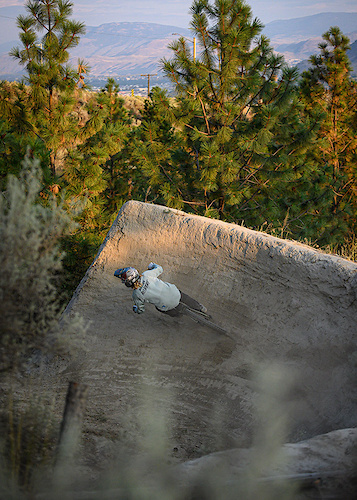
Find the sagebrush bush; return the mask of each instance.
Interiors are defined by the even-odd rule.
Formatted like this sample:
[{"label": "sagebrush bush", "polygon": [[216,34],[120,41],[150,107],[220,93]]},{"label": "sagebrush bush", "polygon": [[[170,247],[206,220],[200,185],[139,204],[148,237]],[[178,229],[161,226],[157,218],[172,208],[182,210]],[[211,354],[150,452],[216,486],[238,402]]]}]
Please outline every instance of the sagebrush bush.
[{"label": "sagebrush bush", "polygon": [[52,466],[54,459],[54,454],[58,437],[58,426],[54,416],[53,403],[44,400],[35,389],[30,387],[30,396],[28,402],[14,401],[14,395],[10,392],[6,407],[0,414],[0,424],[3,432],[0,449],[2,462],[0,466],[0,498],[17,499],[27,492],[33,490],[35,483],[39,481],[40,472],[47,466]]},{"label": "sagebrush bush", "polygon": [[57,354],[68,357],[81,346],[85,327],[83,320],[79,316],[61,318],[61,301],[55,285],[62,267],[63,255],[59,248],[60,238],[74,230],[72,216],[54,197],[50,203],[46,199],[46,205],[41,204],[41,170],[39,162],[28,154],[23,163],[23,168],[19,177],[9,176],[6,190],[0,193],[0,370],[2,380],[0,422],[0,498],[21,498],[32,490],[36,476],[43,464],[53,461],[55,446],[58,436],[54,409],[41,399],[41,376],[37,369],[42,360]]},{"label": "sagebrush bush", "polygon": [[58,321],[61,310],[60,302],[55,285],[56,277],[61,268],[63,256],[59,249],[59,238],[73,229],[72,217],[53,197],[52,203],[44,206],[39,203],[41,188],[41,178],[39,162],[27,155],[23,163],[23,169],[19,177],[9,176],[7,188],[0,196],[0,371],[6,371],[20,365],[34,351],[56,351],[60,342],[66,335],[74,330],[83,331],[83,326],[77,320],[68,319],[65,324],[60,325]]}]

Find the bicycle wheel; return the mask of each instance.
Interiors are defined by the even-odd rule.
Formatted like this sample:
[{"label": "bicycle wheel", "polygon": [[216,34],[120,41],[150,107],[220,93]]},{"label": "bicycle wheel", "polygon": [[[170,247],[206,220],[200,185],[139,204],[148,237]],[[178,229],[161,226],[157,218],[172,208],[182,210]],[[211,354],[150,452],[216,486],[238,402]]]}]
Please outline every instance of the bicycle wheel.
[{"label": "bicycle wheel", "polygon": [[220,333],[224,334],[234,340],[230,334],[226,330],[221,327],[217,325],[212,321],[210,316],[204,313],[199,312],[191,309],[187,307],[185,307],[184,312],[190,317],[198,323],[202,325],[206,326]]}]

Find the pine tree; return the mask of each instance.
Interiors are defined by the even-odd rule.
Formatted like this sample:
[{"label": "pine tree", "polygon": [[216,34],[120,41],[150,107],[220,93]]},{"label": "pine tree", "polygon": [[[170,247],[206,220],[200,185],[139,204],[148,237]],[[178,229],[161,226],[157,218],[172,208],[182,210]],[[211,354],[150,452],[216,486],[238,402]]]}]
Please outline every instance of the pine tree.
[{"label": "pine tree", "polygon": [[[105,230],[103,218],[104,214],[103,209],[106,202],[104,193],[107,188],[106,197],[113,197],[113,186],[117,174],[116,157],[123,147],[127,135],[129,131],[130,121],[128,114],[123,105],[123,100],[118,95],[119,88],[113,79],[109,79],[104,89],[99,92],[89,105],[90,116],[81,133],[82,137],[88,138],[67,155],[66,162],[67,166],[63,176],[68,194],[86,200],[86,207],[81,216],[81,225],[90,228],[102,226],[102,230]],[[100,218],[103,223],[98,223]]]},{"label": "pine tree", "polygon": [[[173,156],[181,162],[176,166],[182,177],[188,179],[192,199],[182,200],[202,209],[203,214],[236,221],[244,219],[247,224],[258,226],[268,219],[284,218],[275,201],[277,194],[284,191],[283,184],[296,174],[293,168],[299,161],[299,154],[311,137],[313,129],[300,121],[300,112],[295,91],[297,72],[286,65],[282,57],[274,54],[268,40],[260,34],[263,26],[258,19],[253,19],[251,8],[242,0],[215,0],[212,4],[207,0],[195,0],[191,8],[192,18],[191,27],[201,50],[200,57],[193,59],[186,40],[182,38],[171,45],[174,55],[173,60],[163,60],[163,70],[175,85],[178,103],[171,110],[174,122],[182,134],[182,148]],[[179,185],[169,187],[175,194],[175,201],[182,199],[178,191]]]},{"label": "pine tree", "polygon": [[338,27],[331,27],[323,36],[323,42],[319,45],[320,54],[312,56],[310,60],[311,67],[303,74],[301,84],[301,92],[304,99],[306,113],[310,117],[318,110],[324,113],[324,117],[313,154],[313,159],[315,166],[315,173],[310,179],[310,186],[308,192],[315,205],[314,215],[311,219],[311,224],[315,229],[317,240],[321,243],[342,243],[345,236],[356,231],[357,199],[357,180],[356,176],[357,152],[357,84],[351,77],[351,65],[348,58],[349,40]]},{"label": "pine tree", "polygon": [[181,146],[180,137],[176,130],[172,121],[172,106],[166,91],[154,86],[145,102],[140,125],[132,131],[130,145],[130,163],[136,166],[135,173],[131,171],[131,181],[132,191],[131,196],[135,195],[136,199],[140,198],[144,201],[151,201],[179,208],[182,202],[176,196],[187,198],[182,189],[187,191],[189,179],[185,177],[183,171],[178,166],[174,157]]},{"label": "pine tree", "polygon": [[117,190],[117,185],[123,174],[119,157],[130,129],[130,119],[124,106],[123,99],[118,96],[119,87],[113,79],[108,79],[106,86],[100,92],[93,96],[88,105],[89,118],[81,131],[81,143],[66,155],[66,168],[62,177],[62,184],[69,198],[77,201],[83,207],[76,219],[79,224],[77,232],[63,239],[63,247],[67,255],[64,262],[65,268],[71,280],[66,280],[64,287],[71,292],[78,283],[90,264],[109,227],[116,215],[121,198],[121,193]]},{"label": "pine tree", "polygon": [[51,177],[49,169],[49,154],[43,140],[38,137],[35,132],[32,119],[32,115],[28,103],[28,96],[29,92],[27,87],[21,84],[4,81],[0,83],[0,190],[6,189],[8,174],[19,176],[22,166],[22,161],[29,150],[33,157],[37,157],[40,161],[45,182],[49,187],[51,184]]},{"label": "pine tree", "polygon": [[106,181],[105,200],[106,210],[110,217],[109,220],[113,222],[113,217],[115,217],[123,202],[120,186],[125,175],[125,166],[121,163],[122,152],[130,134],[132,120],[128,112],[124,106],[124,99],[119,96],[119,85],[110,77],[105,87],[98,96],[98,102],[106,111],[106,116],[99,134],[101,144],[105,145],[106,157],[103,167],[104,177]]},{"label": "pine tree", "polygon": [[20,15],[17,19],[17,24],[20,30],[20,40],[23,48],[14,48],[10,53],[21,65],[25,66],[28,74],[26,80],[31,89],[29,100],[34,116],[34,125],[35,131],[45,142],[47,146],[51,151],[51,164],[53,176],[60,166],[65,144],[74,137],[76,130],[76,124],[71,113],[75,104],[74,95],[75,88],[83,85],[83,75],[89,68],[80,61],[77,71],[68,66],[69,50],[79,43],[80,35],[85,33],[84,24],[69,19],[72,13],[73,3],[68,0],[28,0],[25,5],[28,12],[27,16]]}]

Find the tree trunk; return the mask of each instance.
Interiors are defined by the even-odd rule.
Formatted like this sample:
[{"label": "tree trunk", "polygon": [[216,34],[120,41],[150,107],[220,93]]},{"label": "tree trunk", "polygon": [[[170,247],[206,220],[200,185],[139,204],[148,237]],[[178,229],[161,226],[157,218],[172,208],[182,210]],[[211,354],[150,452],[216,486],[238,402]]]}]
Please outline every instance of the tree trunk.
[{"label": "tree trunk", "polygon": [[65,407],[61,427],[58,445],[56,464],[61,465],[70,462],[73,458],[75,452],[78,445],[80,436],[86,401],[87,398],[88,386],[74,382],[70,382],[68,388]]}]

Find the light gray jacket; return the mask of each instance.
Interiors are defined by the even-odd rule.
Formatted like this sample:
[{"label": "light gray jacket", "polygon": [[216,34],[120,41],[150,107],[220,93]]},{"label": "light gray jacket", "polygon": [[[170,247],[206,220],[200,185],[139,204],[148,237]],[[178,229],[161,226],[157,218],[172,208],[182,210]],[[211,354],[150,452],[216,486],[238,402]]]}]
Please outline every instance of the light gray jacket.
[{"label": "light gray jacket", "polygon": [[143,273],[140,279],[140,287],[134,290],[132,296],[134,302],[138,309],[137,312],[140,313],[144,312],[145,308],[145,302],[148,302],[154,305],[161,311],[167,311],[176,307],[180,303],[181,294],[177,287],[173,284],[167,283],[159,279],[158,276],[163,273],[163,268],[159,265],[155,264],[153,268],[144,272]]}]

